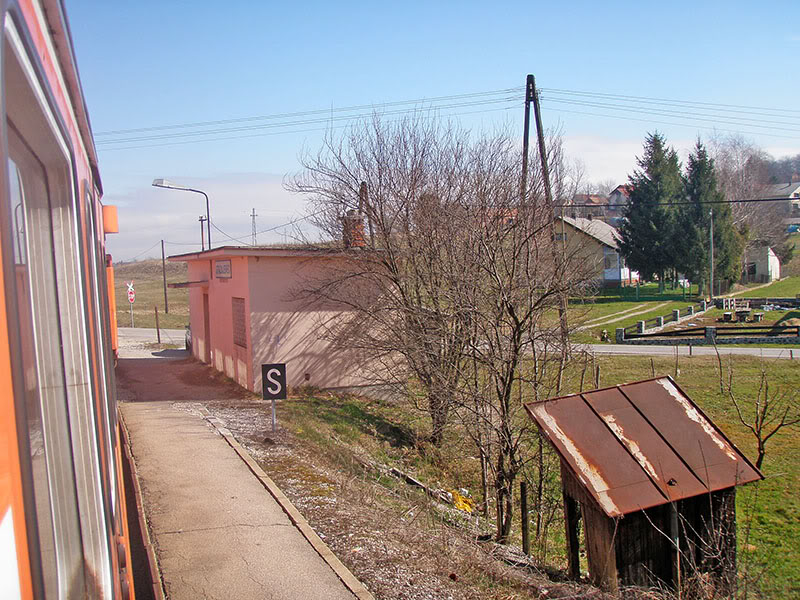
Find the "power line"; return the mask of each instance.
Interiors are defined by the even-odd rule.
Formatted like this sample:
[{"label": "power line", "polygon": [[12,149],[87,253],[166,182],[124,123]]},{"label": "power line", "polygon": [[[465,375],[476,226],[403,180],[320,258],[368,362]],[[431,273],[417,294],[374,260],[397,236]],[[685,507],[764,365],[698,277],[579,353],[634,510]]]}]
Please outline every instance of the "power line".
[{"label": "power line", "polygon": [[[312,119],[289,121],[256,125],[252,125],[221,129],[194,131],[115,139],[100,141],[97,145],[105,145],[147,141],[151,141],[209,135],[240,132],[264,129],[271,129],[321,123],[367,119],[373,116],[372,112],[332,117],[323,117]],[[498,99],[475,101],[432,106],[431,109],[439,110],[513,102],[517,100],[512,97]],[[407,109],[399,109],[380,113],[384,115],[394,115],[405,114],[420,111],[418,107]]]},{"label": "power line", "polygon": [[[544,99],[552,103],[582,106],[620,111],[648,114],[660,116],[684,118],[706,122],[718,123],[757,128],[800,133],[800,129],[762,125],[758,123],[768,123],[788,125],[792,126],[796,125],[800,126],[800,123],[791,123],[783,121],[772,121],[757,119],[749,119],[742,117],[719,115],[710,115],[701,113],[661,109],[649,109],[645,107],[641,107],[626,105],[616,105],[607,103],[545,97]],[[720,120],[720,116],[724,119],[735,119],[735,121],[725,120]],[[750,121],[755,124],[748,123],[743,121]]]},{"label": "power line", "polygon": [[[181,145],[208,142],[265,137],[276,135],[334,130],[349,127],[348,123],[326,127],[321,127],[253,134],[228,136],[152,144],[143,144],[131,146],[109,147],[98,148],[102,151],[115,151]],[[507,111],[517,106],[516,101],[512,106],[490,109],[449,113],[448,117]],[[389,123],[399,121],[399,119],[385,121]],[[430,118],[429,116],[422,116],[423,119]]]},{"label": "power line", "polygon": [[96,133],[95,136],[102,136],[172,129],[208,126],[223,124],[283,118],[290,118],[320,114],[329,114],[333,112],[351,112],[357,110],[372,109],[385,106],[397,106],[407,104],[432,103],[447,100],[453,100],[474,97],[504,94],[520,91],[518,87],[503,89],[444,96],[368,104],[356,105],[345,107],[322,109],[285,113],[207,121],[194,122],[128,129],[107,131]]},{"label": "power line", "polygon": [[[790,202],[792,199],[788,198],[760,198],[756,199],[744,199],[724,200],[702,201],[698,202],[690,201],[661,202],[647,203],[648,206],[670,206],[693,205],[733,204],[750,203]],[[554,207],[561,208],[573,207],[576,208],[601,208],[606,205],[601,205],[585,203],[566,204],[556,205]]]},{"label": "power line", "polygon": [[592,96],[612,98],[629,99],[653,102],[670,102],[684,104],[692,104],[713,107],[729,108],[794,113],[800,114],[800,110],[794,109],[773,108],[753,106],[695,101],[678,100],[653,97],[613,94],[554,88],[541,88],[541,92],[555,92],[567,94]]},{"label": "power line", "polygon": [[721,128],[710,126],[705,126],[697,124],[683,123],[671,121],[666,121],[654,119],[646,119],[631,117],[627,117],[620,115],[612,115],[600,113],[583,111],[579,111],[555,107],[554,110],[558,112],[608,118],[631,121],[655,124],[659,124],[682,127],[688,127],[696,129],[702,129],[727,132],[732,133],[745,133],[752,134],[756,133],[763,136],[794,140],[800,139],[798,136],[791,136],[774,133],[760,132],[743,132],[739,130]]}]

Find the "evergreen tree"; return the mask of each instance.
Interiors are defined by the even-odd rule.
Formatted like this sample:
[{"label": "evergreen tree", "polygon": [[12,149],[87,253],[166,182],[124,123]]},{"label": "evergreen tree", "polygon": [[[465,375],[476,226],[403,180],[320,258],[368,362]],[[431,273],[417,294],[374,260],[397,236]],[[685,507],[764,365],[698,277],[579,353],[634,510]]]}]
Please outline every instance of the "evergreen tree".
[{"label": "evergreen tree", "polygon": [[667,147],[665,137],[657,132],[646,136],[643,156],[637,158],[638,169],[629,177],[630,190],[630,201],[626,209],[620,231],[620,250],[630,268],[638,272],[643,279],[652,279],[655,275],[659,276],[660,287],[663,291],[664,273],[674,267],[677,252],[674,242],[675,207],[669,206],[681,199],[683,188],[678,158],[674,149]]},{"label": "evergreen tree", "polygon": [[743,248],[743,238],[733,225],[731,206],[720,202],[725,196],[718,187],[714,164],[702,143],[698,141],[693,152],[689,157],[685,182],[685,197],[690,204],[681,206],[678,214],[675,233],[676,255],[676,265],[690,280],[699,282],[703,288],[708,282],[710,264],[709,250],[710,222],[713,211],[714,247],[714,280],[733,280],[738,278],[741,268],[741,256]]}]

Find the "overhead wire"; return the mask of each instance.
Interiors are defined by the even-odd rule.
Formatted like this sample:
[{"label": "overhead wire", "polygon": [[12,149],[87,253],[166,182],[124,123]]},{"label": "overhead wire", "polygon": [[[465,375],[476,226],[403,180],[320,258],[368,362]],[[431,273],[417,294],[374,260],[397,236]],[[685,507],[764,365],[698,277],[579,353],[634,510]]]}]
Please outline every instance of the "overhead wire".
[{"label": "overhead wire", "polygon": [[336,107],[303,111],[236,118],[175,124],[98,132],[94,136],[101,136],[144,132],[170,129],[185,128],[242,122],[283,118],[292,118],[317,114],[326,114],[342,112],[351,112],[357,110],[374,109],[389,106],[396,106],[408,104],[434,103],[444,100],[454,100],[475,97],[514,93],[524,89],[523,87],[513,87],[496,90],[435,97],[357,105],[342,107]]}]

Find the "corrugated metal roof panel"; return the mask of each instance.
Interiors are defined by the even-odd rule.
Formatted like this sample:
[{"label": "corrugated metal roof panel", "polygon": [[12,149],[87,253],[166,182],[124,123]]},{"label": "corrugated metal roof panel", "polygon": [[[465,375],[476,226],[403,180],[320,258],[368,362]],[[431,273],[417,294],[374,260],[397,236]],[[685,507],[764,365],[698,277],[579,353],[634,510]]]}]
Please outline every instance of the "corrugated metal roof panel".
[{"label": "corrugated metal roof panel", "polygon": [[669,376],[525,405],[527,410],[579,481],[598,502],[608,516],[615,517],[681,499],[761,479],[762,475],[682,391]]}]

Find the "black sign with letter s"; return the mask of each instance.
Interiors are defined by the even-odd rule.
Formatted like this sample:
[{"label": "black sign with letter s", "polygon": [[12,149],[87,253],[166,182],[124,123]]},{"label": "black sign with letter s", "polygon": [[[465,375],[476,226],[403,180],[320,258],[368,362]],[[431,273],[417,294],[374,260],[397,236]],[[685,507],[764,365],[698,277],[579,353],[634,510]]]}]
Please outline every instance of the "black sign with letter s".
[{"label": "black sign with letter s", "polygon": [[262,364],[262,391],[264,400],[277,399],[287,399],[286,378],[286,363],[278,363],[276,364]]}]

